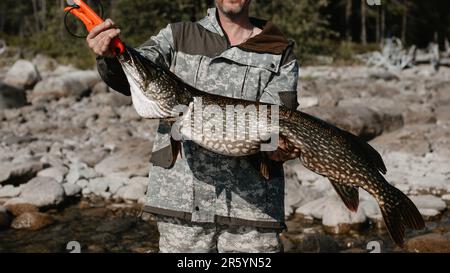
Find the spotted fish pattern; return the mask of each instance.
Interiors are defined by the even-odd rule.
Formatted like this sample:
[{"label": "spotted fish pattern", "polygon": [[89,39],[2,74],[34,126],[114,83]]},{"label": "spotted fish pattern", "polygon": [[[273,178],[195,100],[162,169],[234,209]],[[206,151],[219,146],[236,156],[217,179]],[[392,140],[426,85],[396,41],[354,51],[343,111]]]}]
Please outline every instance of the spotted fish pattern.
[{"label": "spotted fish pattern", "polygon": [[[399,245],[403,245],[406,228],[420,229],[424,227],[424,222],[418,210],[408,197],[385,180],[382,174],[386,174],[386,167],[379,153],[368,144],[354,135],[317,118],[302,112],[291,110],[283,106],[279,106],[279,124],[277,128],[280,137],[287,146],[286,152],[300,159],[304,166],[314,172],[327,177],[348,208],[354,212],[358,209],[358,188],[362,188],[372,195],[377,200],[384,218],[386,226],[394,242]],[[203,111],[209,106],[213,105],[225,111],[227,106],[234,105],[248,106],[252,105],[258,109],[269,106],[264,103],[226,97],[203,92],[187,84],[167,69],[158,65],[143,57],[136,50],[128,48],[119,60],[130,84],[134,108],[138,105],[144,109],[136,109],[144,118],[172,118],[178,115],[178,111],[172,110],[179,105],[185,105],[188,111],[183,114],[183,120],[180,131],[195,122],[191,114],[195,101],[202,99]],[[201,137],[191,139],[196,143],[213,152],[231,156],[240,156],[260,153],[261,144],[265,143],[264,139],[229,140],[225,138],[218,140],[214,140],[204,133],[197,132]],[[237,127],[236,132],[246,130],[249,125],[248,120],[235,117],[234,120],[242,125]],[[271,111],[267,111],[267,121],[271,118]],[[222,123],[226,123],[224,116],[218,117]],[[143,100],[138,103],[134,100]]]}]

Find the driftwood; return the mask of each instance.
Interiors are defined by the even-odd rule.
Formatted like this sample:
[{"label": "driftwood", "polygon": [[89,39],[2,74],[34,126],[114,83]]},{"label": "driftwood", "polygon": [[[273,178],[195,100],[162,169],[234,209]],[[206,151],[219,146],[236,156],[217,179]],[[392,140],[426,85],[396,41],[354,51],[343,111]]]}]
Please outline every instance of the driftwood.
[{"label": "driftwood", "polygon": [[387,39],[383,47],[382,52],[372,52],[364,54],[357,56],[367,64],[379,67],[383,67],[389,70],[399,70],[404,69],[413,65],[414,53],[416,50],[414,46],[407,50],[403,47],[401,40],[397,38],[393,38],[391,39]]},{"label": "driftwood", "polygon": [[404,48],[400,39],[396,38],[387,39],[382,49],[382,52],[372,52],[356,56],[369,65],[385,68],[390,71],[397,71],[409,68],[417,65],[428,64],[432,65],[435,70],[439,70],[439,66],[449,66],[450,62],[450,47],[447,39],[445,52],[439,52],[439,45],[435,43],[430,43],[427,49],[417,49],[414,45],[407,49]]}]

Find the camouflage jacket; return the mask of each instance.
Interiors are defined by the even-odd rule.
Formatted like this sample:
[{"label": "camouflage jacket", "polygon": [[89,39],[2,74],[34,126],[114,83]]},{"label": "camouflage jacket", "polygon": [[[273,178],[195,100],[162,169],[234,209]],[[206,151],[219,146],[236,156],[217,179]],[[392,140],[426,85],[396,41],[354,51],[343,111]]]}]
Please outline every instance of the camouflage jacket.
[{"label": "camouflage jacket", "polygon": [[[271,179],[266,181],[258,173],[259,156],[229,157],[215,154],[189,141],[184,142],[181,156],[171,168],[167,168],[167,162],[171,162],[169,126],[161,121],[154,145],[145,212],[181,218],[196,222],[214,222],[232,225],[244,225],[277,229],[284,227],[284,176],[282,163],[272,162],[269,167]],[[261,33],[236,46],[231,46],[218,20],[216,8],[210,8],[206,17],[197,22],[185,22],[170,24],[137,49],[144,55],[159,64],[167,67],[187,83],[201,90],[226,96],[286,105],[294,108],[298,105],[296,93],[298,76],[298,63],[292,52],[293,46],[272,23],[252,18],[252,23],[262,29]],[[111,87],[126,95],[130,94],[129,87],[119,64],[115,59],[98,58],[98,69],[104,81]]]}]

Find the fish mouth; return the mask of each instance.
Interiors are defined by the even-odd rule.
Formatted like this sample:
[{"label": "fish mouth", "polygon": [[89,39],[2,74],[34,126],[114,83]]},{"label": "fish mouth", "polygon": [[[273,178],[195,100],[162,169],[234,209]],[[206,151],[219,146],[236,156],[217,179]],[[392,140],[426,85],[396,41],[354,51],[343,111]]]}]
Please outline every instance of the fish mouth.
[{"label": "fish mouth", "polygon": [[145,68],[140,59],[140,54],[132,48],[126,47],[125,51],[122,55],[118,56],[118,60],[121,65],[125,75],[131,75],[131,77],[127,77],[128,81],[132,79],[142,90],[145,90],[145,86],[146,78]]}]

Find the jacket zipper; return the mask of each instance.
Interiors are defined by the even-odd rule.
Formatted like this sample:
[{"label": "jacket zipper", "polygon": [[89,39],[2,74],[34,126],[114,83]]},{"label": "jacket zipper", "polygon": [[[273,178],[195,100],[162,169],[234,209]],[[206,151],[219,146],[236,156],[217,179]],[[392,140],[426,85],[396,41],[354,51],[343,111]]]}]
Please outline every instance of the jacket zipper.
[{"label": "jacket zipper", "polygon": [[200,56],[200,58],[198,66],[195,74],[194,81],[194,87],[197,87],[197,80],[198,76],[202,61],[204,56]]},{"label": "jacket zipper", "polygon": [[240,94],[240,98],[243,98],[244,93],[244,89],[245,85],[248,72],[250,67],[248,66],[246,66],[246,70],[244,74],[244,77],[242,85]]}]

